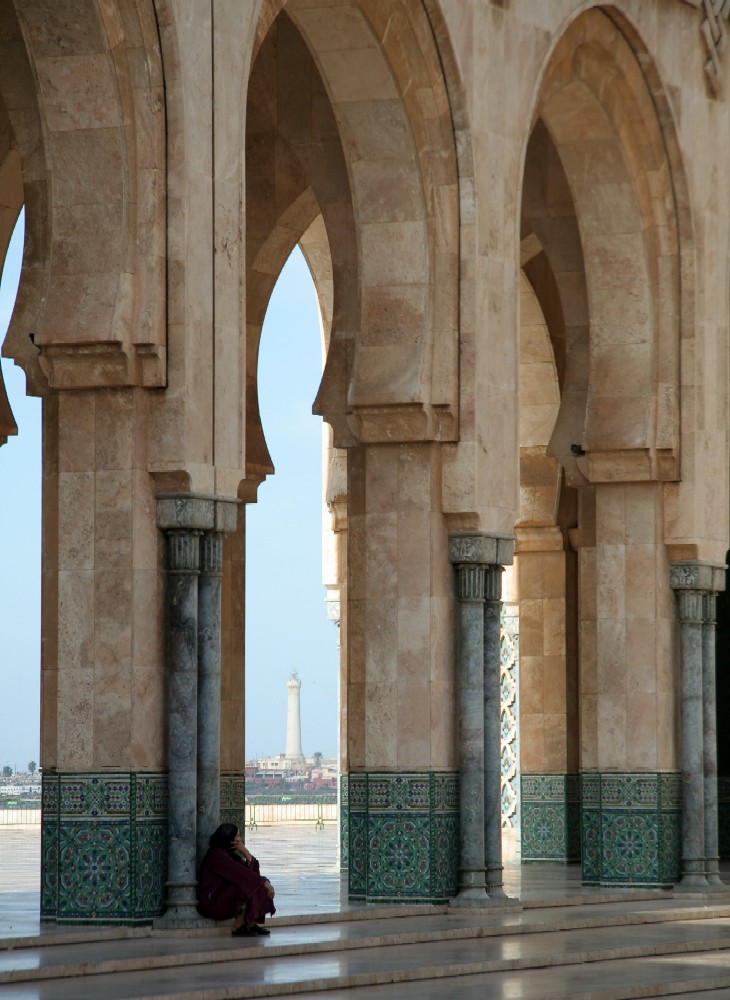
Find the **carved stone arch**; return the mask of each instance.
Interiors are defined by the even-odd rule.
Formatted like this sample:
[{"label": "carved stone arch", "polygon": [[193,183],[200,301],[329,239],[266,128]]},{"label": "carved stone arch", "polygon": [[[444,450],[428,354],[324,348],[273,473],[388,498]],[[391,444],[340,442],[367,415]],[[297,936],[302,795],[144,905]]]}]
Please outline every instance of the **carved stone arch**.
[{"label": "carved stone arch", "polygon": [[557,522],[561,474],[559,463],[547,451],[560,406],[560,392],[557,369],[549,330],[537,296],[525,274],[520,272],[519,426],[520,430],[520,506],[517,527],[554,526]]},{"label": "carved stone arch", "polygon": [[25,373],[27,392],[41,395],[47,382],[38,362],[38,355],[28,335],[38,329],[47,296],[48,283],[49,237],[47,224],[49,188],[44,140],[35,81],[22,30],[12,0],[3,0],[0,4],[0,111],[3,148],[1,152],[3,224],[0,239],[0,259],[4,260],[9,239],[22,206],[26,205],[23,265],[16,303],[2,350],[4,357],[12,358]]},{"label": "carved stone arch", "polygon": [[26,259],[19,306],[8,352],[23,358],[28,333],[33,332],[43,371],[51,386],[160,385],[164,382],[165,339],[164,294],[164,112],[162,70],[153,0],[142,0],[123,9],[108,0],[81,5],[61,0],[51,5],[33,2],[16,6],[24,50],[21,55],[18,37],[12,39],[21,67],[20,87],[13,80],[13,91],[22,94],[21,131],[30,156],[27,172],[24,165],[29,249],[36,259]]},{"label": "carved stone arch", "polygon": [[589,309],[581,237],[571,192],[563,167],[554,144],[542,120],[537,119],[526,148],[522,187],[521,228],[521,266],[536,296],[549,330],[559,383],[561,404],[547,450],[548,454],[556,457],[564,469],[568,484],[583,485],[587,480],[578,468],[572,446],[582,440],[585,421],[588,384],[589,342]]},{"label": "carved stone arch", "polygon": [[[452,439],[456,435],[458,214],[455,151],[448,99],[430,23],[422,5],[397,2],[384,7],[369,0],[351,0],[322,10],[291,0],[283,8],[304,39],[318,69],[335,116],[347,174],[357,247],[348,261],[347,301],[334,305],[332,340],[317,409],[335,428],[345,415],[354,437],[366,441],[391,440]],[[278,5],[268,3],[261,8],[261,20],[269,25]],[[334,262],[340,255],[323,205]],[[338,324],[338,309],[347,321]]]},{"label": "carved stone arch", "polygon": [[588,453],[576,463],[587,480],[673,480],[679,477],[679,392],[680,280],[679,231],[681,210],[675,195],[678,163],[668,155],[668,136],[673,134],[666,98],[660,106],[656,96],[660,87],[646,51],[636,50],[638,39],[625,33],[623,24],[597,9],[580,14],[568,27],[552,51],[544,76],[533,120],[544,122],[565,173],[579,227],[590,322],[587,364],[570,378],[574,389],[585,389],[585,417],[581,427],[572,414],[574,441]]},{"label": "carved stone arch", "polygon": [[247,293],[246,398],[246,479],[259,482],[275,471],[267,446],[259,409],[258,386],[258,364],[261,336],[265,315],[273,289],[284,265],[293,250],[316,219],[321,216],[320,208],[311,188],[307,188],[287,209],[259,248],[248,269]]}]

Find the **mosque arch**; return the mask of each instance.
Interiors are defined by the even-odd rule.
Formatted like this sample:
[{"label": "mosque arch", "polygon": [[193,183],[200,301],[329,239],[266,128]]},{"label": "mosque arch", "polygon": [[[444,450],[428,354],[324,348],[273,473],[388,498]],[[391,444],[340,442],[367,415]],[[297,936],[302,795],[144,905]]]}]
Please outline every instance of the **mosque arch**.
[{"label": "mosque arch", "polygon": [[152,1],[131,6],[123,16],[115,5],[103,2],[80,5],[61,1],[51,9],[38,5],[19,6],[16,18],[10,2],[4,21],[12,28],[3,41],[7,51],[0,86],[8,91],[19,122],[29,237],[17,318],[7,350],[28,369],[35,351],[27,345],[27,332],[33,332],[45,381],[51,386],[162,385],[165,377],[165,317],[160,308],[165,280],[162,193],[164,186],[164,106],[156,20]]},{"label": "mosque arch", "polygon": [[[686,219],[682,216],[681,171],[672,150],[676,145],[666,100],[657,101],[660,88],[647,52],[633,48],[639,44],[635,33],[629,40],[625,20],[611,17],[608,11],[593,9],[579,15],[565,30],[551,52],[535,106],[534,126],[544,123],[565,172],[578,223],[590,325],[587,354],[569,350],[568,384],[578,397],[585,393],[585,409],[580,418],[576,406],[571,419],[573,442],[588,454],[576,463],[587,480],[597,482],[616,477],[630,481],[676,480],[679,476],[679,347],[682,304],[679,300],[680,270],[684,297],[687,271],[679,254],[686,251]],[[560,445],[564,457],[566,439]]]},{"label": "mosque arch", "polygon": [[[308,46],[333,109],[347,175],[348,201],[355,225],[347,247],[340,248],[322,200],[334,260],[347,261],[352,272],[340,309],[337,279],[331,344],[317,408],[336,429],[346,417],[350,435],[365,440],[392,439],[394,433],[414,440],[453,438],[456,402],[456,257],[458,244],[455,159],[448,104],[430,25],[421,7],[398,3],[385,9],[376,4],[349,2],[327,10],[326,15],[296,1],[285,5],[284,19],[290,19]],[[267,4],[260,23],[271,26],[274,7]]]}]

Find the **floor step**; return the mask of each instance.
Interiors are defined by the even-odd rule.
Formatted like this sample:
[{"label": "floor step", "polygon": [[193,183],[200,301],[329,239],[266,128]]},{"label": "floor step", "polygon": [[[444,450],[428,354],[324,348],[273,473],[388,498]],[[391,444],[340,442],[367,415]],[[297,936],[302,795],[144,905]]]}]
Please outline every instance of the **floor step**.
[{"label": "floor step", "polygon": [[[34,996],[35,1000],[63,1000],[78,995],[79,981],[83,977],[85,995],[103,996],[105,1000],[227,1000],[246,997],[320,995],[333,999],[344,990],[359,987],[358,1000],[379,997],[467,997],[478,981],[491,982],[487,996],[517,995],[572,996],[569,992],[514,993],[515,976],[527,983],[541,969],[543,989],[548,989],[547,974],[557,982],[579,984],[587,968],[592,966],[593,998],[597,979],[606,985],[605,997],[670,995],[672,991],[613,993],[614,986],[601,977],[625,966],[641,981],[643,965],[663,960],[688,990],[730,988],[730,911],[727,906],[662,908],[648,906],[628,913],[587,907],[563,913],[552,908],[502,916],[456,913],[274,927],[271,938],[235,939],[217,932],[194,936],[153,933],[126,938],[100,935],[96,942],[71,943],[41,948],[23,947],[0,954],[0,997]],[[500,977],[513,977],[512,993],[502,994]],[[33,994],[17,993],[19,986],[33,983]],[[410,984],[420,984],[420,993],[402,992]]]}]

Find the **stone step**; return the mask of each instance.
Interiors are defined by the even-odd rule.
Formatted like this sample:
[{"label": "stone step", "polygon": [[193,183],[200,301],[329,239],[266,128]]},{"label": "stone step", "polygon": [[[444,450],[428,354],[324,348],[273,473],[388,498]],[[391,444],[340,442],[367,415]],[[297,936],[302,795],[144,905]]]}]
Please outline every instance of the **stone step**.
[{"label": "stone step", "polygon": [[[234,997],[284,996],[319,992],[333,999],[337,990],[393,987],[394,983],[441,983],[442,996],[450,995],[458,978],[459,997],[464,987],[485,976],[523,974],[532,969],[574,969],[588,963],[603,966],[616,961],[638,965],[657,956],[722,953],[726,972],[730,947],[730,910],[727,906],[669,907],[656,902],[621,913],[621,905],[573,908],[569,913],[553,908],[506,914],[459,912],[385,917],[275,925],[270,938],[234,939],[226,932],[215,931],[193,935],[138,931],[126,937],[99,933],[96,939],[33,947],[15,948],[0,954],[0,999],[21,984],[36,984],[32,996],[38,1000],[58,1000],[77,995],[79,977],[84,977],[84,995],[102,995],[108,1000],[120,998],[222,1000]],[[697,976],[690,989],[704,989]]]}]

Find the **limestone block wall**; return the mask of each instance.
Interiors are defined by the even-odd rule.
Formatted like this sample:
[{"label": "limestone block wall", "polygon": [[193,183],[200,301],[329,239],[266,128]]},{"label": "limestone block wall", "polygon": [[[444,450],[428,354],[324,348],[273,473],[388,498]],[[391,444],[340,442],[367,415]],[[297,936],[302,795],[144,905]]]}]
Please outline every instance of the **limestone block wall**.
[{"label": "limestone block wall", "polygon": [[146,398],[140,390],[48,394],[43,400],[43,446],[42,703],[42,759],[44,771],[159,771],[165,767],[165,736],[162,613],[163,589],[163,553],[154,520],[154,485],[146,471],[145,436],[139,431],[146,423]]}]

